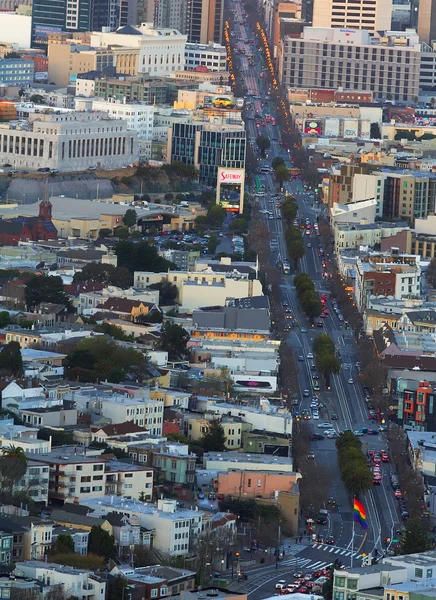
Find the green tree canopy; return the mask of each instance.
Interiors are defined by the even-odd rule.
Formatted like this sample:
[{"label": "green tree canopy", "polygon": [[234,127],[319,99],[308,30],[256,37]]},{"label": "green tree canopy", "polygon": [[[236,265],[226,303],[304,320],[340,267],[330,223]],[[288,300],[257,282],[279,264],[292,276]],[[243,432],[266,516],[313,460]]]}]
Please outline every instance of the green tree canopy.
[{"label": "green tree canopy", "polygon": [[88,552],[104,557],[106,560],[116,558],[116,549],[115,538],[99,526],[93,526],[90,532],[88,542]]},{"label": "green tree canopy", "polygon": [[209,239],[208,240],[207,249],[208,247],[208,252],[212,255],[214,255],[219,244],[219,241],[216,235],[211,235]]},{"label": "green tree canopy", "polygon": [[0,352],[0,369],[4,369],[11,372],[12,374],[17,375],[22,373],[22,359],[21,350],[20,346],[18,342],[10,342],[3,347]]},{"label": "green tree canopy", "polygon": [[133,242],[129,240],[122,240],[116,245],[115,250],[117,257],[119,267],[125,267],[131,274],[135,271],[148,271],[157,272],[166,271],[170,268],[175,268],[174,264],[166,260],[159,255],[157,250],[154,246],[150,245],[144,240],[140,242]]},{"label": "green tree canopy", "polygon": [[177,287],[166,279],[161,280],[163,281],[153,284],[149,285],[149,288],[155,290],[159,290],[159,302],[160,306],[169,306],[175,304],[176,302],[178,292]]},{"label": "green tree canopy", "polygon": [[256,138],[256,143],[257,145],[261,151],[263,156],[265,155],[265,151],[269,149],[271,144],[270,140],[267,136],[263,135],[261,135]]},{"label": "green tree canopy", "polygon": [[125,289],[129,288],[133,282],[132,274],[124,267],[115,267],[111,264],[95,263],[90,263],[85,265],[82,270],[75,273],[74,278],[74,282],[98,282],[107,285],[113,285]]},{"label": "green tree canopy", "polygon": [[134,227],[137,223],[138,217],[136,211],[136,210],[130,208],[128,209],[127,209],[123,217],[123,221],[124,225],[128,228]]},{"label": "green tree canopy", "polygon": [[233,219],[229,227],[229,230],[232,231],[246,232],[248,228],[248,224],[246,219],[242,217],[237,218]]},{"label": "green tree canopy", "polygon": [[335,353],[335,346],[333,341],[328,334],[320,334],[315,337],[312,343],[312,348],[314,353],[329,352]]},{"label": "green tree canopy", "polygon": [[420,517],[415,516],[406,521],[405,529],[401,537],[398,554],[411,554],[424,552],[429,550],[433,547],[429,536],[428,529],[425,522]]},{"label": "green tree canopy", "polygon": [[202,438],[200,439],[200,443],[205,452],[216,451],[222,451],[226,449],[225,443],[226,441],[226,437],[221,423],[219,419],[213,419],[209,424],[208,430],[204,433]]},{"label": "green tree canopy", "polygon": [[160,349],[167,351],[170,360],[178,360],[185,359],[188,354],[187,344],[190,338],[189,333],[180,325],[170,321],[165,321],[162,325],[160,333],[160,340],[159,345]]},{"label": "green tree canopy", "polygon": [[54,544],[50,553],[53,554],[66,554],[75,552],[75,548],[74,541],[71,535],[66,533],[62,533],[57,536]]},{"label": "green tree canopy", "polygon": [[67,309],[72,309],[72,303],[70,297],[65,293],[62,278],[57,276],[37,275],[32,275],[28,281],[25,288],[25,298],[28,309],[32,309],[42,302],[47,302],[66,305]]},{"label": "green tree canopy", "polygon": [[208,210],[207,217],[207,221],[210,226],[215,228],[220,227],[223,223],[226,217],[226,210],[218,204],[212,204]]},{"label": "green tree canopy", "polygon": [[27,470],[27,459],[22,447],[11,445],[11,446],[3,448],[0,455],[0,493],[3,497],[2,502],[9,502],[12,500],[14,487],[24,476]]},{"label": "green tree canopy", "polygon": [[277,181],[282,185],[284,181],[289,181],[290,173],[290,172],[285,165],[279,165],[274,171]]},{"label": "green tree canopy", "polygon": [[284,159],[278,156],[273,159],[271,164],[274,171],[278,166],[279,166],[283,165],[284,167],[285,163]]}]

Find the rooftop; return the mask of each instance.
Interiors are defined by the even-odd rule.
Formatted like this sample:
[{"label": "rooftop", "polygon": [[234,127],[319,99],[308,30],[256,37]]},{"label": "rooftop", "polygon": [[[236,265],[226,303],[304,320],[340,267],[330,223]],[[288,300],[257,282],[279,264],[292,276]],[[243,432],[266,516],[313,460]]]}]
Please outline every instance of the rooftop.
[{"label": "rooftop", "polygon": [[235,451],[230,451],[224,452],[206,452],[203,457],[205,461],[223,461],[235,463],[235,468],[237,463],[243,463],[252,462],[254,467],[255,464],[277,464],[287,466],[291,465],[290,461],[288,457],[278,457],[270,455],[255,453],[243,453]]},{"label": "rooftop", "polygon": [[202,513],[198,511],[177,507],[175,500],[166,500],[164,505],[174,512],[167,512],[158,508],[159,504],[155,504],[145,503],[138,500],[114,496],[101,496],[103,497],[86,500],[85,503],[88,507],[92,508],[98,516],[105,515],[108,511],[115,511],[120,510],[126,513],[131,512],[152,516],[156,518],[163,518],[171,520],[180,520],[192,518],[201,518]]}]

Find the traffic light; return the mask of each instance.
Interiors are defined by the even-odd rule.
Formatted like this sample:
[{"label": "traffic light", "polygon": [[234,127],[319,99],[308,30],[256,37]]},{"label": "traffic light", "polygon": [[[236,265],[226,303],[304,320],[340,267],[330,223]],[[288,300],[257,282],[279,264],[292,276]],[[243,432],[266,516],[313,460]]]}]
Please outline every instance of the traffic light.
[{"label": "traffic light", "polygon": [[238,550],[235,554],[236,557],[239,557],[240,556],[240,552]]}]

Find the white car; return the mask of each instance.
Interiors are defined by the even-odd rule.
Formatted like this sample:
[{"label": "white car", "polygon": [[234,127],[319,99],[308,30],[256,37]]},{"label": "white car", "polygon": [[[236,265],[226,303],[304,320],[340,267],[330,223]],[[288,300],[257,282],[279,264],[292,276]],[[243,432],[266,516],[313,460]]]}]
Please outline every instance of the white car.
[{"label": "white car", "polygon": [[321,423],[317,425],[318,428],[325,429],[332,429],[332,424],[328,423]]},{"label": "white car", "polygon": [[354,380],[351,378],[348,379],[348,384],[354,384]]},{"label": "white car", "polygon": [[315,420],[319,420],[320,416],[319,418],[319,413],[317,412],[312,412],[312,419]]},{"label": "white car", "polygon": [[279,580],[275,585],[275,589],[276,589],[280,590],[286,587],[286,580]]},{"label": "white car", "polygon": [[310,352],[307,354],[307,358],[309,359],[313,359],[313,354],[314,353]]}]

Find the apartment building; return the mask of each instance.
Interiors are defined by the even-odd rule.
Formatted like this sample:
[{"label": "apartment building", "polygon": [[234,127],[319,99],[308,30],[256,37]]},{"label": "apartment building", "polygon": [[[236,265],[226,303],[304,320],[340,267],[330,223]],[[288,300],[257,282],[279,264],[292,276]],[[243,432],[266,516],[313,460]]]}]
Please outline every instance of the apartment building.
[{"label": "apartment building", "polygon": [[68,85],[76,80],[78,74],[93,71],[105,72],[109,66],[113,70],[114,62],[114,52],[110,49],[93,49],[87,44],[73,43],[72,40],[64,40],[64,43],[49,43],[48,48],[48,75],[49,81],[59,85]]},{"label": "apartment building", "polygon": [[392,9],[392,0],[314,0],[313,5],[313,18],[312,22],[314,27],[336,28],[366,29],[372,33],[391,29]]},{"label": "apartment building", "polygon": [[24,86],[33,84],[34,74],[34,60],[12,59],[6,59],[0,59],[0,85],[7,86]]},{"label": "apartment building", "polygon": [[294,487],[299,478],[296,473],[280,472],[263,471],[261,468],[252,470],[236,470],[218,471],[214,484],[214,488],[217,493],[236,498],[252,499],[257,498],[275,498],[278,491],[294,491]]},{"label": "apartment building", "polygon": [[[364,200],[374,197],[375,190],[372,188],[368,189],[367,186],[359,186],[361,192],[364,197],[354,198],[354,187],[353,182],[360,174],[369,174],[370,172],[368,167],[364,165],[341,165],[338,167],[333,167],[329,180],[328,193],[328,207],[331,208],[335,203],[340,204],[347,204],[359,200]],[[375,179],[370,178],[373,183]]]},{"label": "apartment building", "polygon": [[191,510],[178,507],[176,500],[159,499],[157,504],[149,504],[129,499],[116,497],[112,498],[101,497],[86,502],[87,506],[94,510],[95,516],[104,516],[108,511],[124,514],[129,517],[135,515],[143,527],[157,531],[153,540],[153,548],[174,556],[188,554],[197,536],[202,530],[203,512],[196,510]]},{"label": "apartment building", "polygon": [[209,471],[230,471],[235,470],[239,472],[254,471],[275,472],[287,473],[288,477],[292,477],[295,483],[299,479],[300,475],[293,472],[292,460],[287,457],[277,457],[272,455],[258,454],[247,454],[235,451],[222,452],[224,453],[210,452],[204,453],[203,458],[203,467]]},{"label": "apartment building", "polygon": [[[13,419],[0,420],[0,443],[1,447],[6,448],[13,446],[22,448],[28,454],[44,454],[51,451],[51,440],[41,440],[36,437],[40,428],[15,425]],[[11,411],[14,407],[12,401],[5,402],[3,398],[3,407]]]},{"label": "apartment building", "polygon": [[58,114],[51,112],[36,113],[29,118],[26,124],[20,124],[20,129],[15,122],[4,123],[0,125],[0,162],[12,164],[16,168],[33,169],[44,168],[57,169],[61,171],[85,170],[90,166],[104,166],[108,168],[119,168],[138,161],[138,150],[135,132],[128,131],[126,121],[111,118],[103,114],[92,114],[80,112],[74,112]]},{"label": "apartment building", "polygon": [[397,407],[398,422],[406,430],[434,432],[436,425],[436,416],[433,410],[436,392],[436,377],[432,376],[432,380],[425,380],[422,373],[411,372],[406,373],[403,371],[392,369],[389,373],[389,385],[391,393]]},{"label": "apartment building", "polygon": [[419,257],[402,255],[394,248],[391,256],[370,256],[363,259],[359,257],[356,262],[355,293],[356,304],[359,311],[363,311],[367,306],[369,296],[390,296],[396,299],[401,299],[406,297],[419,296],[421,287],[421,268],[419,262]]},{"label": "apartment building", "polygon": [[212,401],[208,401],[203,403],[199,402],[196,407],[209,411],[218,417],[225,416],[239,417],[243,422],[251,425],[254,429],[262,431],[289,435],[292,434],[292,415],[286,409],[278,410],[265,398],[261,398],[259,402],[259,408],[242,405],[236,405]]},{"label": "apartment building", "polygon": [[197,122],[192,124],[180,123],[174,123],[168,133],[168,147],[167,162],[179,161],[196,166],[199,170],[199,180],[206,185],[215,186],[217,181],[218,167],[223,167],[231,169],[245,169],[246,143],[246,132],[242,125],[219,125]]},{"label": "apartment building", "polygon": [[35,463],[49,466],[49,499],[54,500],[72,500],[76,502],[81,502],[104,495],[138,497],[143,494],[147,500],[151,500],[153,484],[153,470],[142,466],[126,464],[116,460],[106,460],[100,457],[101,451],[93,452],[84,450],[78,454],[77,448],[66,446],[41,456],[32,455],[32,459]]},{"label": "apartment building", "polygon": [[388,220],[393,219],[406,219],[413,223],[418,218],[425,218],[430,214],[434,214],[435,209],[436,187],[436,174],[416,171],[398,170],[400,171],[391,171],[384,169],[381,174],[384,179],[383,208],[382,217]]},{"label": "apartment building", "polygon": [[186,30],[188,42],[195,43],[206,44],[210,42],[223,43],[224,9],[224,2],[221,0],[188,0],[186,8]]},{"label": "apartment building", "polygon": [[[225,445],[227,450],[236,450],[242,446],[242,422],[237,420],[237,418],[223,417],[220,422],[225,434]],[[199,440],[209,431],[211,418],[205,418],[200,415],[189,414],[184,416],[185,435],[191,440]]]},{"label": "apartment building", "polygon": [[114,394],[109,397],[105,397],[97,401],[95,405],[95,412],[103,417],[110,419],[113,424],[124,423],[127,421],[132,421],[136,424],[147,429],[152,436],[161,436],[163,419],[164,402],[150,399],[145,397],[141,398],[128,398],[124,396]]},{"label": "apartment building", "polygon": [[[146,74],[156,76],[167,76],[184,68],[185,62],[185,45],[188,37],[173,29],[161,29],[153,27],[151,23],[143,23],[138,27],[126,26],[114,32],[92,32],[91,37],[91,45],[95,48],[107,48],[112,45],[124,47],[127,53],[136,52],[136,71],[134,75]],[[118,63],[116,59],[115,64],[117,72],[121,72],[118,67]]]},{"label": "apartment building", "polygon": [[33,502],[38,503],[48,504],[49,486],[49,470],[48,466],[38,464],[38,463],[28,459],[26,472],[21,480],[20,480],[15,484],[15,488],[17,491],[21,490],[29,495]]},{"label": "apartment building", "polygon": [[[193,484],[195,480],[196,464],[196,458],[194,454],[190,454],[186,446],[186,453],[184,453],[172,445],[161,444],[160,448],[153,450],[153,467],[160,470],[164,475],[165,481],[183,484]],[[133,445],[128,449],[130,454],[135,453],[135,447]],[[138,459],[142,456],[139,453]]]},{"label": "apartment building", "polygon": [[377,223],[348,224],[346,223],[338,223],[334,229],[335,246],[336,252],[347,249],[356,249],[362,246],[366,246],[372,248],[376,245],[380,245],[383,238],[388,245],[390,238],[402,231],[411,231],[408,223],[375,222]]},{"label": "apartment building", "polygon": [[263,295],[261,283],[256,279],[250,279],[247,273],[214,271],[199,272],[177,271],[158,273],[139,271],[134,272],[134,286],[139,289],[147,287],[151,284],[166,280],[175,285],[178,291],[177,303],[184,310],[192,310],[202,306],[224,306],[227,298],[242,298]]},{"label": "apartment building", "polygon": [[83,94],[80,77],[76,83],[78,96],[80,94],[93,96],[107,100],[114,99],[122,103],[126,98],[126,102],[142,102],[159,105],[172,103],[177,97],[177,89],[176,82],[171,78],[149,77],[145,75],[139,77],[123,77],[95,78],[93,89],[93,93]]},{"label": "apartment building", "polygon": [[312,88],[333,89],[337,88],[367,90],[372,91],[375,98],[405,101],[412,101],[419,91],[420,64],[421,56],[419,45],[403,46],[392,44],[373,44],[368,31],[352,29],[305,27],[301,39],[285,35],[281,40],[278,74],[279,80],[285,87],[308,89]]},{"label": "apartment building", "polygon": [[37,580],[45,586],[55,588],[60,585],[66,594],[74,597],[79,596],[83,599],[88,600],[105,600],[106,596],[106,581],[100,578],[90,571],[75,568],[47,562],[35,560],[30,560],[16,563],[16,568],[28,578]]},{"label": "apartment building", "polygon": [[224,72],[228,70],[227,59],[227,54],[225,46],[217,43],[205,44],[201,44],[187,43],[185,47],[185,68],[191,70],[192,70],[199,66],[205,67],[212,72]]}]

